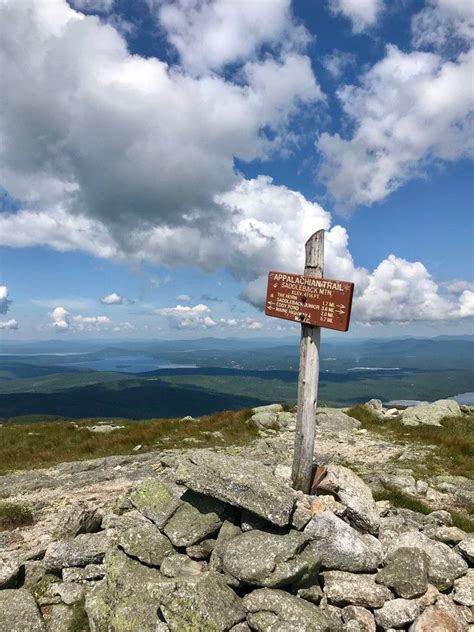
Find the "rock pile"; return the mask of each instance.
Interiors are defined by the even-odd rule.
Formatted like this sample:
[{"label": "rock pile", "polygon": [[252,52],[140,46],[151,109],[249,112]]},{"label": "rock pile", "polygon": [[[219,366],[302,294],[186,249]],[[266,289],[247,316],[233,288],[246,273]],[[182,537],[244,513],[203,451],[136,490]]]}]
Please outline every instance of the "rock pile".
[{"label": "rock pile", "polygon": [[329,465],[315,497],[293,491],[288,483],[286,467],[265,465],[257,460],[204,450],[162,455],[155,475],[135,486],[111,508],[98,511],[84,503],[64,516],[62,533],[46,547],[0,567],[0,632],[66,632],[85,616],[92,632],[225,632],[333,632],[374,632],[378,630],[409,630],[413,632],[463,632],[473,623],[474,589],[474,536],[451,526],[451,514],[439,510],[426,515],[403,509],[391,508],[386,501],[375,503],[369,488],[354,472],[340,465]]}]

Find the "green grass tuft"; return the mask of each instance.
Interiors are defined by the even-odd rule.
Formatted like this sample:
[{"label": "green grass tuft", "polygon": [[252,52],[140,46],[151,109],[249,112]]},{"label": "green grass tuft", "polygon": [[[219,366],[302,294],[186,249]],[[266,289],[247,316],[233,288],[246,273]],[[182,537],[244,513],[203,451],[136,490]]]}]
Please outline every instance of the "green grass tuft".
[{"label": "green grass tuft", "polygon": [[29,507],[26,506],[19,503],[15,503],[4,501],[0,501],[0,530],[12,530],[18,527],[32,525],[34,522],[33,515]]}]

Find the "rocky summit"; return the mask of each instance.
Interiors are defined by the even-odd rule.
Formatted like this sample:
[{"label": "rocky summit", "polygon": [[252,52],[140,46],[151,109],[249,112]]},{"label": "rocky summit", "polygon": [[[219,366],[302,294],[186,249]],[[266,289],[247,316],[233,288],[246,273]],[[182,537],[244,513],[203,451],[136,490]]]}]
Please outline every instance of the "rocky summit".
[{"label": "rocky summit", "polygon": [[[62,479],[62,490],[77,499],[66,508],[49,512],[41,534],[35,524],[2,534],[0,563],[0,632],[247,632],[366,632],[404,630],[412,632],[462,632],[472,630],[474,601],[473,536],[452,525],[451,514],[443,509],[425,513],[399,508],[387,501],[375,501],[371,488],[359,474],[332,458],[326,458],[326,470],[312,496],[292,490],[289,479],[295,416],[276,406],[254,412],[263,434],[256,442],[240,448],[180,450],[101,460],[96,463],[57,466],[56,470],[37,473],[38,481],[49,481],[50,500],[43,499],[43,512],[59,497],[54,482]],[[365,441],[358,424],[344,419],[344,412],[336,411],[335,446],[356,436]],[[34,493],[41,488],[26,473],[5,477],[17,496]],[[319,415],[317,446],[320,457],[328,447],[331,410]],[[76,476],[80,489],[87,489],[87,498],[77,498]]]}]

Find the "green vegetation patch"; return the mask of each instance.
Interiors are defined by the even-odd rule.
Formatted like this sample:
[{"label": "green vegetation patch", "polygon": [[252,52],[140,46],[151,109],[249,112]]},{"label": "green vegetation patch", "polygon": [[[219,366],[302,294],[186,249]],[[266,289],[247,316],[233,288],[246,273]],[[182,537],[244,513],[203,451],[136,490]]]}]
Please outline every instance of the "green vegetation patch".
[{"label": "green vegetation patch", "polygon": [[82,420],[77,423],[65,422],[22,424],[18,425],[10,424],[0,427],[0,461],[3,474],[19,469],[32,469],[46,467],[63,462],[92,459],[114,455],[129,454],[140,444],[140,453],[148,451],[160,451],[164,449],[194,447],[203,448],[221,447],[246,444],[258,436],[258,430],[253,423],[246,423],[253,413],[249,408],[241,411],[226,411],[192,420],[182,421],[175,419],[154,419],[139,421],[108,419],[105,423],[121,427],[109,433],[100,433],[92,432],[87,428],[99,424],[97,419]]},{"label": "green vegetation patch", "polygon": [[[427,515],[433,511],[433,509],[420,500],[410,495],[403,492],[397,488],[389,485],[385,485],[381,489],[374,491],[373,496],[376,501],[381,500],[388,500],[394,506],[398,508],[404,508]],[[474,519],[459,512],[450,510],[453,521],[453,525],[469,533],[474,531]]]},{"label": "green vegetation patch", "polygon": [[417,444],[434,446],[433,455],[433,463],[427,465],[428,470],[432,470],[429,474],[449,474],[474,478],[474,414],[457,417],[446,418],[441,421],[441,426],[430,426],[426,425],[412,426],[403,425],[399,420],[381,422],[368,408],[362,405],[358,405],[348,409],[347,414],[361,421],[364,428],[389,440],[401,441],[407,444]]},{"label": "green vegetation patch", "polygon": [[3,501],[0,501],[0,530],[12,530],[18,527],[32,525],[34,522],[33,515],[29,507],[23,504]]}]

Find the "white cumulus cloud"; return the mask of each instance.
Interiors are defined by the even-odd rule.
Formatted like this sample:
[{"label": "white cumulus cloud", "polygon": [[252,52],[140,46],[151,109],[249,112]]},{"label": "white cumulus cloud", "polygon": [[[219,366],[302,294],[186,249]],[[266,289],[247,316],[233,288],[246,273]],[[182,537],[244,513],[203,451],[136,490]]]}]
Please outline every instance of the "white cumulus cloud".
[{"label": "white cumulus cloud", "polygon": [[230,2],[226,0],[176,0],[165,2],[161,0],[149,0],[150,5],[155,9],[160,23],[166,32],[168,40],[178,51],[182,65],[189,71],[196,74],[221,70],[225,65],[238,63],[256,57],[262,46],[266,45],[275,48],[299,48],[308,41],[309,35],[303,26],[296,24],[291,14],[291,0],[280,0],[249,2]]},{"label": "white cumulus cloud", "polygon": [[192,297],[190,295],[186,294],[181,294],[177,296],[176,295],[176,299],[181,302],[187,302],[191,301]]},{"label": "white cumulus cloud", "polygon": [[352,29],[356,34],[375,24],[384,6],[383,0],[329,0],[329,6],[331,11],[336,14],[340,14],[349,19],[352,23]]},{"label": "white cumulus cloud", "polygon": [[112,293],[104,296],[100,298],[100,302],[103,304],[108,305],[122,305],[124,301],[123,297],[118,294],[114,292]]},{"label": "white cumulus cloud", "polygon": [[472,45],[474,38],[474,3],[469,0],[428,0],[425,8],[412,18],[412,34],[413,44],[418,48],[431,47],[442,52],[449,52],[457,47],[467,44]]},{"label": "white cumulus cloud", "polygon": [[455,62],[445,61],[436,54],[421,52],[404,53],[394,46],[388,46],[386,56],[361,77],[360,85],[343,87],[337,92],[344,112],[355,128],[351,138],[346,139],[337,134],[322,133],[317,143],[323,159],[320,174],[333,197],[341,204],[349,207],[362,204],[369,205],[384,198],[407,181],[422,174],[426,166],[437,160],[453,161],[473,154],[473,118],[474,96],[472,88],[472,78],[474,74],[474,50],[460,54]]},{"label": "white cumulus cloud", "polygon": [[6,314],[8,311],[12,302],[8,297],[9,296],[9,292],[7,286],[3,285],[4,286],[0,286],[0,314]]},{"label": "white cumulus cloud", "polygon": [[114,324],[107,316],[94,316],[72,315],[62,306],[58,306],[48,314],[51,320],[50,326],[58,332],[62,333],[70,331],[77,331],[82,332],[87,331],[91,332],[106,329],[112,328]]},{"label": "white cumulus cloud", "polygon": [[17,322],[15,319],[11,319],[7,321],[0,321],[0,330],[17,330],[19,327]]},{"label": "white cumulus cloud", "polygon": [[208,306],[202,304],[198,304],[192,307],[179,305],[172,308],[162,308],[157,310],[158,314],[167,318],[170,327],[174,329],[208,329],[216,326],[217,322],[211,317],[211,311]]}]

